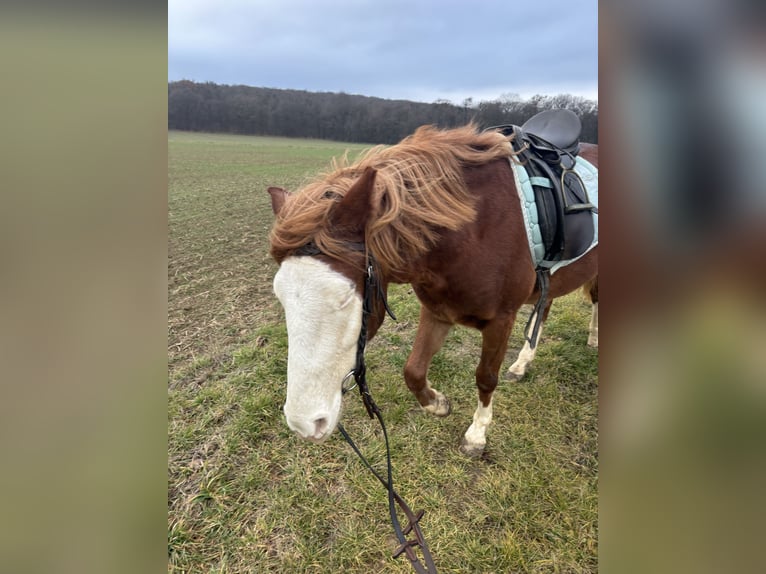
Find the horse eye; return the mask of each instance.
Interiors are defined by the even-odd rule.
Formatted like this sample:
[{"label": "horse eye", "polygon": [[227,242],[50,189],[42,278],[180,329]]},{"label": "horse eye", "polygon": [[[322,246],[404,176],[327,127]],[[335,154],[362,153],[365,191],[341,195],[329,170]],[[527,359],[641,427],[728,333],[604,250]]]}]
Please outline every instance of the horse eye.
[{"label": "horse eye", "polygon": [[324,194],[323,196],[325,199],[329,199],[333,200],[342,198],[341,197],[341,195],[336,192],[331,190],[327,190]]}]

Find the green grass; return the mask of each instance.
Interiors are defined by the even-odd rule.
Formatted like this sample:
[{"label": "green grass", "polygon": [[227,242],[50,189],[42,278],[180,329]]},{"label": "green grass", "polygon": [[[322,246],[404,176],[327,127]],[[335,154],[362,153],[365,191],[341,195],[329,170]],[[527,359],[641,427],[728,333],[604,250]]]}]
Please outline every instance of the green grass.
[{"label": "green grass", "polygon": [[[273,185],[294,189],[347,149],[354,154],[367,146],[318,141],[171,132],[169,136],[169,213],[168,572],[411,572],[407,560],[389,557],[396,544],[388,519],[386,494],[336,432],[323,446],[301,441],[288,430],[281,413],[285,389],[287,342],[281,310],[270,288],[276,265],[269,259],[267,234],[273,219],[266,187]],[[499,384],[485,456],[475,461],[458,453],[460,439],[470,423],[477,402],[473,376],[480,348],[479,332],[456,327],[433,363],[430,380],[453,401],[453,414],[442,419],[421,413],[400,375],[416,332],[419,304],[408,286],[394,285],[389,298],[400,322],[387,321],[367,350],[369,382],[386,420],[393,449],[395,486],[413,509],[427,511],[421,524],[441,572],[597,572],[597,352],[585,346],[590,306],[578,292],[555,302],[537,357],[522,382]],[[343,423],[375,464],[384,463],[383,438],[354,393],[345,398]],[[516,323],[503,369],[507,369],[522,345],[523,313]]]}]

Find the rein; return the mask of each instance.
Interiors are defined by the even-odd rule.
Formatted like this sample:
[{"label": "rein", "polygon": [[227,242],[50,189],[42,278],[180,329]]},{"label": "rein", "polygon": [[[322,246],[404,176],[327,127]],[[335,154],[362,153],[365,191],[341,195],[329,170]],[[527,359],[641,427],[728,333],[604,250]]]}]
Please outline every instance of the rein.
[{"label": "rein", "polygon": [[[366,367],[364,357],[367,340],[368,320],[373,311],[373,303],[375,298],[380,300],[387,314],[395,321],[397,320],[390,308],[381,284],[376,273],[376,263],[372,254],[368,253],[363,295],[363,308],[361,329],[357,344],[356,364],[343,380],[343,385],[353,376],[355,384],[341,389],[344,395],[357,386],[364,405],[370,418],[377,418],[383,433],[386,449],[386,478],[376,471],[362,453],[343,426],[338,422],[338,430],[360,459],[384,487],[388,493],[389,513],[393,528],[400,545],[393,553],[393,559],[406,554],[414,570],[420,574],[436,574],[436,569],[430,551],[418,523],[425,513],[421,510],[415,514],[393,487],[393,476],[388,434],[382,415],[370,392],[366,379]],[[296,250],[295,255],[317,255],[323,252],[312,242]],[[403,529],[397,514],[396,505],[401,509],[408,521]],[[349,247],[356,251],[366,251],[365,243],[349,243]],[[421,562],[415,550],[417,546],[421,548],[425,566]],[[407,534],[413,533],[415,539],[407,539]]]}]

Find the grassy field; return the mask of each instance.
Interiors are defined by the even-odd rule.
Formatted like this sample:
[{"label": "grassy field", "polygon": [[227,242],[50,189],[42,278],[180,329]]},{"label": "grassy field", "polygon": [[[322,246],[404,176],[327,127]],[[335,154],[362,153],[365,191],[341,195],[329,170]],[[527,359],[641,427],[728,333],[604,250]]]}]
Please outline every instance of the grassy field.
[{"label": "grassy field", "polygon": [[[408,562],[390,558],[396,543],[388,520],[386,494],[336,432],[323,446],[301,441],[287,429],[281,410],[285,391],[287,340],[281,310],[270,288],[276,265],[269,259],[267,234],[273,219],[266,187],[276,185],[293,190],[347,149],[352,156],[366,146],[318,141],[171,132],[169,136],[168,397],[168,572],[246,572],[302,573],[411,572]],[[481,346],[478,332],[456,327],[435,359],[429,379],[452,400],[453,414],[441,420],[421,412],[403,382],[402,369],[416,331],[419,304],[407,285],[394,285],[388,297],[400,322],[387,321],[367,349],[368,380],[385,417],[392,443],[395,485],[413,509],[427,512],[421,523],[441,573],[597,572],[597,416],[598,352],[586,346],[590,306],[578,291],[554,304],[537,357],[523,381],[498,385],[485,456],[473,461],[458,453],[460,439],[470,423],[477,400],[473,377]],[[381,435],[354,393],[345,398],[343,423],[372,461],[382,466],[384,449]],[[522,345],[523,314],[516,323],[503,369],[507,369]]]}]

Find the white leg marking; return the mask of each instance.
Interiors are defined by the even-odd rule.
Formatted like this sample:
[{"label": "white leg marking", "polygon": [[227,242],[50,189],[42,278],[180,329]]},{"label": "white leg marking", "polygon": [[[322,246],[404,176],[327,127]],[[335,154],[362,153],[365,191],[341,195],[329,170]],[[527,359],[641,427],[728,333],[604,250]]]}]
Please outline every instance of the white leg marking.
[{"label": "white leg marking", "polygon": [[518,380],[522,378],[526,372],[527,367],[531,363],[535,356],[538,345],[542,335],[543,325],[540,325],[535,343],[535,349],[531,348],[530,343],[526,341],[515,362],[509,367],[508,372],[512,379]]},{"label": "white leg marking", "polygon": [[593,303],[592,310],[592,316],[589,327],[589,336],[587,344],[589,346],[597,348],[598,346],[598,302]]},{"label": "white leg marking", "polygon": [[449,414],[451,410],[450,403],[446,396],[431,387],[429,382],[427,382],[427,387],[432,390],[435,394],[434,400],[426,406],[420,408],[429,413],[438,416],[445,416]]},{"label": "white leg marking", "polygon": [[488,406],[484,407],[479,399],[478,405],[473,417],[473,422],[466,432],[461,445],[461,451],[465,454],[474,456],[479,454],[483,451],[486,444],[486,435],[487,429],[492,419],[492,398]]}]

